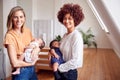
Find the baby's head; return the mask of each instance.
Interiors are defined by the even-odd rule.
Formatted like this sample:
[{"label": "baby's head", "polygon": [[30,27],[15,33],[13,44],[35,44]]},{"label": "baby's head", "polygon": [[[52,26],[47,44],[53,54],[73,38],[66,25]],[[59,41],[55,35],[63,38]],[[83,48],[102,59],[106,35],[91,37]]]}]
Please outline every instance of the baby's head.
[{"label": "baby's head", "polygon": [[49,47],[52,48],[59,48],[60,44],[58,40],[53,40],[52,42],[51,40]]},{"label": "baby's head", "polygon": [[41,49],[45,47],[45,42],[41,39],[40,38],[35,40],[38,42],[39,46],[40,50]]}]

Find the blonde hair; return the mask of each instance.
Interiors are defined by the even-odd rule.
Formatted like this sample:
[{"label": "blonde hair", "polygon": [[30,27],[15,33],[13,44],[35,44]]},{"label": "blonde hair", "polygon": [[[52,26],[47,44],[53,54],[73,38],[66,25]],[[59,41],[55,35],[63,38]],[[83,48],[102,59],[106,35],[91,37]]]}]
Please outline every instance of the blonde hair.
[{"label": "blonde hair", "polygon": [[[22,11],[24,15],[24,17],[26,17],[25,14],[24,10],[22,10],[24,9],[19,6],[15,6],[17,7],[13,7],[10,12],[7,19],[7,32],[14,28],[14,26],[12,22],[12,20],[14,16],[15,12],[20,11]],[[22,27],[21,32],[23,32],[23,27],[25,26],[25,22]]]}]

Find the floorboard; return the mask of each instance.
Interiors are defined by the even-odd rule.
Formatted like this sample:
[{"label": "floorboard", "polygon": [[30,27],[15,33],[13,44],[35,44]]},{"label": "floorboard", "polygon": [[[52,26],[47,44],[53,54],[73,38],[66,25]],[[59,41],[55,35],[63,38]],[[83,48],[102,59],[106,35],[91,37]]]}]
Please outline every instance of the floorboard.
[{"label": "floorboard", "polygon": [[[120,60],[113,50],[111,49],[100,49],[94,50],[96,49],[88,48],[90,49],[85,49],[84,52],[84,62],[83,67],[78,69],[78,80],[120,80]],[[38,70],[37,74],[39,79],[40,80],[54,80],[53,73],[52,71],[46,70]],[[12,80],[9,78],[7,79],[5,80]]]}]

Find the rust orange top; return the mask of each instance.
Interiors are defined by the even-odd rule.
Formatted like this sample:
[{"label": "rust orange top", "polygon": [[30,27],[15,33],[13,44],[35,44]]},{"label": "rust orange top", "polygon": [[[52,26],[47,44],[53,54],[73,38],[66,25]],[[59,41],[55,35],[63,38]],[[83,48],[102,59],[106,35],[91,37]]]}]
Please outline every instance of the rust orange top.
[{"label": "rust orange top", "polygon": [[8,31],[6,34],[4,41],[4,45],[6,48],[6,45],[10,44],[14,46],[16,50],[17,56],[21,55],[22,53],[23,55],[24,49],[33,39],[34,39],[30,30],[26,27],[24,27],[23,32],[22,34],[19,34],[13,30]]}]

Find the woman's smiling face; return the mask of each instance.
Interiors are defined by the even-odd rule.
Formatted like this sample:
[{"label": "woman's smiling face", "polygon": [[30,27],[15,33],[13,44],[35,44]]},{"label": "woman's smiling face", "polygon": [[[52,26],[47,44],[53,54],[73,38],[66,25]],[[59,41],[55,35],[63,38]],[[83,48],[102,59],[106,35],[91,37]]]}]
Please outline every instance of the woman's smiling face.
[{"label": "woman's smiling face", "polygon": [[68,13],[68,14],[65,15],[63,19],[63,23],[66,28],[69,29],[73,28],[74,26],[74,20],[72,16]]},{"label": "woman's smiling face", "polygon": [[16,11],[14,14],[12,21],[13,21],[14,28],[21,28],[25,22],[25,17],[22,11]]}]

